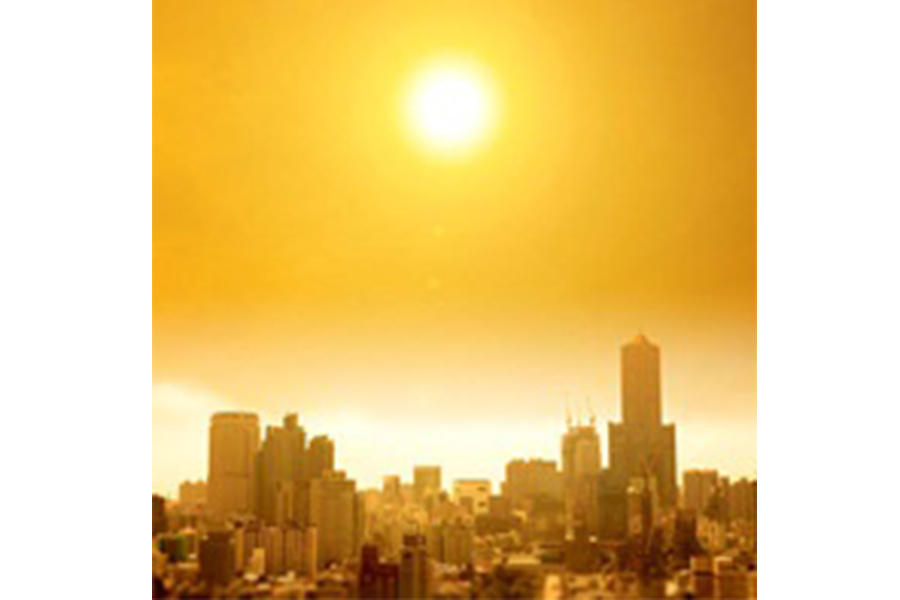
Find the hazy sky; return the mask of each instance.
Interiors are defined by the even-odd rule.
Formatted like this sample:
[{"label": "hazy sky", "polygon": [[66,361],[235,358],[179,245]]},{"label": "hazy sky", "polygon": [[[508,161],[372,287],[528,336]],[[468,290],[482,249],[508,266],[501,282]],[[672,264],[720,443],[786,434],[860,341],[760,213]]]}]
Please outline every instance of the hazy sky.
[{"label": "hazy sky", "polygon": [[[568,396],[577,408],[590,396],[606,443],[605,420],[619,418],[618,347],[640,330],[663,347],[665,415],[679,426],[679,467],[718,467],[733,475],[756,475],[756,2],[736,0],[537,2],[249,2],[156,0],[153,4],[153,490],[172,493],[181,479],[205,477],[208,417],[218,409],[256,410],[270,424],[287,411],[297,412],[309,433],[335,437],[339,465],[366,486],[393,472],[410,478],[413,463],[443,463],[447,478],[470,476],[500,478],[506,461],[518,457],[558,458]],[[443,160],[413,143],[400,108],[409,82],[430,59],[462,56],[489,72],[499,116],[491,144],[456,161]]]}]

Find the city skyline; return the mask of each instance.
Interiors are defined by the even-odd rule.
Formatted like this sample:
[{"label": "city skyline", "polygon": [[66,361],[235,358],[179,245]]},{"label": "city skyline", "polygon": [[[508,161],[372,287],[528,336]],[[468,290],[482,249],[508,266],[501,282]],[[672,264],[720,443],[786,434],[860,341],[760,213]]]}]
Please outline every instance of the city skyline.
[{"label": "city skyline", "polygon": [[551,590],[559,585],[575,598],[601,587],[615,597],[671,598],[670,589],[685,597],[756,598],[757,479],[733,478],[716,470],[691,468],[677,472],[678,426],[664,415],[661,349],[642,332],[625,342],[620,349],[621,420],[608,422],[608,461],[603,461],[602,425],[589,405],[585,421],[568,411],[565,431],[559,441],[559,461],[509,456],[502,483],[475,477],[445,479],[442,466],[416,461],[411,478],[400,473],[383,474],[379,487],[365,488],[335,460],[341,444],[326,433],[307,431],[297,414],[285,414],[281,425],[262,426],[258,415],[246,412],[218,412],[209,420],[209,480],[182,484],[175,503],[153,495],[154,584],[159,592],[168,588],[181,597],[191,586],[238,596],[240,589],[274,587],[301,597],[384,598],[500,598],[537,597],[554,600],[569,596]]},{"label": "city skyline", "polygon": [[[555,462],[562,469],[564,458],[559,450],[559,433],[574,425],[590,426],[598,434],[600,453],[599,467],[607,468],[611,467],[609,434],[606,427],[622,427],[614,424],[623,418],[622,410],[609,418],[598,413],[595,405],[586,398],[571,398],[566,403],[558,423],[548,423],[543,434],[549,441],[546,447],[554,449],[542,454],[509,454],[496,465],[483,465],[479,468],[468,467],[458,468],[458,463],[447,466],[437,461],[431,461],[440,469],[445,481],[444,489],[451,489],[454,481],[477,479],[489,479],[498,490],[504,479],[509,462],[515,460],[542,460]],[[294,410],[287,410],[276,417],[262,418],[259,414],[249,411],[225,409],[210,414],[206,423],[214,422],[217,416],[243,415],[252,416],[256,423],[258,444],[264,448],[268,430],[281,424],[284,415],[290,415],[309,439],[320,434],[329,436],[336,444],[336,468],[351,474],[361,489],[381,488],[385,476],[399,476],[404,483],[413,483],[416,469],[424,468],[430,461],[410,451],[404,468],[377,472],[356,469],[352,459],[348,461],[342,455],[341,449],[349,442],[352,448],[353,432],[349,432],[348,439],[344,439],[325,423],[322,427],[314,427]],[[713,469],[736,478],[756,478],[754,451],[752,470],[740,471],[725,468],[719,463],[701,463],[683,460],[684,452],[679,452],[676,474],[679,485],[684,472],[701,469]],[[178,487],[186,481],[203,481],[210,466],[206,465],[208,469],[192,477],[182,478],[165,486],[157,486],[154,469],[154,492],[172,498],[177,495]],[[366,442],[372,437],[362,434],[362,444],[377,455],[373,462],[377,462],[378,451]],[[691,444],[690,434],[679,437],[677,448]],[[662,411],[656,418],[675,421],[667,417],[666,402],[662,399]],[[647,342],[647,337],[640,333],[624,347],[642,341]],[[655,392],[665,399],[665,384]],[[398,444],[399,453],[405,455],[409,452]],[[498,440],[494,438],[494,446],[506,447]],[[450,434],[466,435],[465,429]],[[204,437],[209,433],[205,425],[202,429]],[[624,402],[620,397],[616,404]],[[494,433],[499,437],[502,433],[498,431]],[[623,389],[619,396],[624,397]],[[362,432],[356,431],[356,437]]]}]

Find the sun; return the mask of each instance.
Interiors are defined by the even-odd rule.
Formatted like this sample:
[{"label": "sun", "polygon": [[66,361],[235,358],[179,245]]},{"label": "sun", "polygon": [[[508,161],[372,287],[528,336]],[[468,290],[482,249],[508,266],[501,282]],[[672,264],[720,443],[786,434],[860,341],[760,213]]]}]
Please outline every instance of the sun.
[{"label": "sun", "polygon": [[495,104],[491,87],[482,69],[466,61],[444,61],[426,66],[414,80],[409,91],[405,106],[406,118],[415,137],[429,149],[443,154],[456,155],[475,148],[487,139],[495,120]]}]

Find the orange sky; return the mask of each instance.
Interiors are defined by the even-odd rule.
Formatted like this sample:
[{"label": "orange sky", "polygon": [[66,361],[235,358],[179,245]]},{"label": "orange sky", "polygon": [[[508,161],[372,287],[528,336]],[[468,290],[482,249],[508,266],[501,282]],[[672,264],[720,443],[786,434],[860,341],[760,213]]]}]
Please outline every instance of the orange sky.
[{"label": "orange sky", "polygon": [[[557,457],[567,392],[578,405],[589,394],[602,420],[618,418],[618,346],[640,329],[663,347],[667,416],[679,424],[679,467],[713,466],[739,476],[756,474],[756,4],[742,0],[537,2],[248,2],[156,0],[153,4],[153,254],[153,487],[171,494],[180,479],[204,477],[208,413],[221,407],[256,410],[269,420],[294,410],[313,432],[337,437],[339,463],[366,485],[393,471],[409,476],[413,462],[446,464],[448,476],[499,476],[506,461],[519,456]],[[423,63],[448,54],[476,61],[491,75],[502,115],[490,144],[458,161],[441,160],[410,141],[401,116],[402,92]]]}]

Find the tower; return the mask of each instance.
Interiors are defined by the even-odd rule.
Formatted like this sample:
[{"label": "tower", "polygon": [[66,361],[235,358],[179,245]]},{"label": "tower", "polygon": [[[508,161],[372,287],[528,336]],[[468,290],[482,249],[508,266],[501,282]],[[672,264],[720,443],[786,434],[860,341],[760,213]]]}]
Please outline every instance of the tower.
[{"label": "tower", "polygon": [[622,400],[622,423],[611,423],[609,428],[610,448],[610,467],[613,477],[620,486],[627,488],[632,479],[655,480],[662,508],[674,508],[677,502],[676,447],[676,426],[663,424],[662,413],[661,350],[641,334],[623,347],[621,358]]},{"label": "tower", "polygon": [[307,476],[310,480],[322,478],[326,472],[334,470],[335,462],[335,449],[334,442],[326,436],[315,436],[310,442],[307,458]]},{"label": "tower", "polygon": [[427,554],[425,537],[420,535],[404,535],[400,567],[400,599],[419,599],[431,597],[431,564]]},{"label": "tower", "polygon": [[166,532],[168,527],[167,528],[166,505],[165,498],[154,494],[152,497],[152,534],[154,538],[158,535]]},{"label": "tower", "polygon": [[304,506],[305,483],[305,451],[306,435],[304,430],[299,427],[297,416],[292,414],[286,416],[282,427],[269,427],[258,458],[257,469],[258,492],[257,501],[257,514],[265,524],[283,526],[289,523],[305,524]]},{"label": "tower", "polygon": [[252,512],[254,505],[255,463],[260,441],[260,429],[258,416],[250,413],[219,413],[212,417],[210,430],[208,496],[209,509],[213,516],[221,519],[237,514],[248,514]]},{"label": "tower", "polygon": [[341,563],[355,555],[358,537],[357,522],[358,511],[357,507],[356,484],[340,471],[327,471],[322,478],[312,480],[310,484],[310,503],[309,522],[317,530],[317,545],[318,569],[326,568],[332,562]]},{"label": "tower", "polygon": [[414,487],[417,500],[422,501],[428,497],[438,495],[442,490],[442,479],[441,468],[437,466],[418,466],[414,468]]},{"label": "tower", "polygon": [[571,535],[576,527],[585,527],[592,533],[596,533],[595,507],[596,503],[596,482],[601,471],[602,459],[599,435],[592,419],[589,426],[574,425],[569,427],[563,438],[562,447],[563,479],[563,494],[566,511],[567,529]]}]

